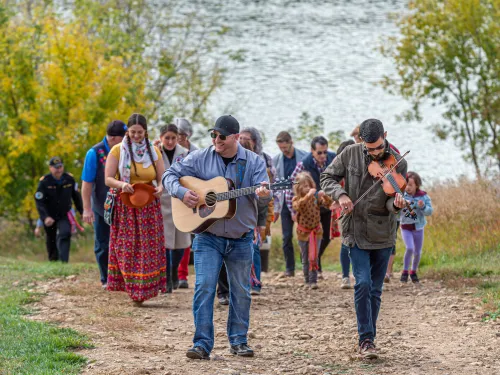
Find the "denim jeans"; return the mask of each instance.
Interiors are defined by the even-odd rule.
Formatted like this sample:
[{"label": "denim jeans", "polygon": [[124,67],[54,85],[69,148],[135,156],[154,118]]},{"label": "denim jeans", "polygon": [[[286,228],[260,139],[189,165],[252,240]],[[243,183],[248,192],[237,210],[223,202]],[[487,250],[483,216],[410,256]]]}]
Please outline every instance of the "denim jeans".
[{"label": "denim jeans", "polygon": [[283,250],[286,267],[286,271],[295,271],[295,257],[293,243],[293,232],[294,222],[292,221],[291,214],[285,202],[281,212],[281,222],[283,237]]},{"label": "denim jeans", "polygon": [[107,284],[108,262],[109,250],[110,230],[110,226],[104,221],[104,217],[100,215],[94,210],[94,240],[94,250],[96,259],[100,273],[100,280],[102,284]]},{"label": "denim jeans", "polygon": [[358,326],[359,344],[366,339],[374,340],[376,337],[376,324],[381,303],[381,298],[383,283],[390,255],[393,247],[375,250],[364,250],[355,245],[349,251],[354,276],[356,280],[354,288],[354,300]]},{"label": "denim jeans", "polygon": [[342,271],[342,278],[349,277],[350,267],[349,248],[347,245],[343,244],[341,246],[340,256],[340,260]]},{"label": "denim jeans", "polygon": [[250,274],[252,262],[252,251],[253,231],[250,231],[240,239],[232,239],[221,237],[208,233],[202,233],[196,236],[196,247],[194,251],[194,262],[196,277],[193,305],[193,311],[195,327],[193,342],[195,347],[201,347],[209,353],[213,350],[214,342],[213,309],[217,282],[223,261],[226,265],[229,285],[229,310],[227,328],[227,332],[230,345],[235,345],[247,343],[247,335],[249,324],[251,299],[250,292]]},{"label": "denim jeans", "polygon": [[[252,244],[253,252],[252,259],[253,257],[253,264],[256,278],[260,283],[261,279],[261,262],[260,247],[256,244]],[[252,289],[260,291],[261,290],[261,286],[260,284],[258,285],[251,285]]]}]

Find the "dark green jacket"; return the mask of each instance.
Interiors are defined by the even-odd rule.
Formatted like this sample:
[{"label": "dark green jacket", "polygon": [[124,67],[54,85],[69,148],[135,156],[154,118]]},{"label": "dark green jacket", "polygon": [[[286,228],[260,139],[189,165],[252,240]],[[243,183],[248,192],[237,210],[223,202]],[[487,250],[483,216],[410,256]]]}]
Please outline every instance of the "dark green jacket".
[{"label": "dark green jacket", "polygon": [[[386,195],[380,183],[377,187],[373,188],[355,207],[353,212],[343,218],[341,222],[342,234],[342,242],[351,248],[356,244],[361,249],[381,249],[395,246],[396,239],[396,214],[400,210],[393,206],[394,198]],[[321,175],[321,188],[328,195],[337,201],[342,194],[347,194],[353,202],[377,181],[368,173],[369,156],[365,154],[362,144],[356,144],[347,147],[333,161]],[[404,159],[397,167],[397,171],[405,176],[407,171],[407,164]],[[398,161],[402,157],[387,146],[385,151],[394,155]],[[340,184],[341,179],[345,179],[344,189]]]}]

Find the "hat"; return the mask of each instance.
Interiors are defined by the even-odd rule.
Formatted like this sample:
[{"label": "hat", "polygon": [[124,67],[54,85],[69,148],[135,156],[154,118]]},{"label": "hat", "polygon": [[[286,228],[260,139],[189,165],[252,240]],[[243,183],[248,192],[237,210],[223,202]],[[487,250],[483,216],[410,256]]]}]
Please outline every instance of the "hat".
[{"label": "hat", "polygon": [[49,166],[58,167],[62,166],[63,164],[61,157],[55,156],[51,158],[49,162]]},{"label": "hat", "polygon": [[211,131],[216,131],[226,136],[239,133],[240,129],[238,121],[232,116],[230,115],[223,115],[216,120],[215,127],[208,130]]},{"label": "hat", "polygon": [[122,191],[120,195],[123,203],[127,206],[133,208],[142,208],[152,203],[155,198],[153,194],[155,193],[155,187],[151,185],[142,183],[131,184],[134,189],[134,193],[123,192]]},{"label": "hat", "polygon": [[119,120],[115,120],[111,122],[110,122],[107,127],[107,135],[111,136],[115,136],[124,137],[127,129],[127,127],[125,123]]},{"label": "hat", "polygon": [[187,119],[183,118],[175,118],[174,121],[174,123],[178,128],[179,133],[183,134],[187,134],[188,137],[192,135],[193,131],[192,132],[192,127],[190,123]]}]

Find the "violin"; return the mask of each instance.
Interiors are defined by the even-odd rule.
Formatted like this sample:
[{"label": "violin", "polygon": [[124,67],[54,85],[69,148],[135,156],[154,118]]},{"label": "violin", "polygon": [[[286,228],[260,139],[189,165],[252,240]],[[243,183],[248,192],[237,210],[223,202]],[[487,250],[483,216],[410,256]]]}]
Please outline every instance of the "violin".
[{"label": "violin", "polygon": [[[373,160],[368,166],[368,171],[370,175],[380,181],[385,194],[392,197],[398,193],[402,195],[406,187],[407,182],[404,176],[397,172],[395,168],[397,161],[394,155],[390,154],[385,159],[377,160]],[[405,200],[405,208],[404,213],[406,217],[410,217],[415,220],[417,216],[410,203]]]}]

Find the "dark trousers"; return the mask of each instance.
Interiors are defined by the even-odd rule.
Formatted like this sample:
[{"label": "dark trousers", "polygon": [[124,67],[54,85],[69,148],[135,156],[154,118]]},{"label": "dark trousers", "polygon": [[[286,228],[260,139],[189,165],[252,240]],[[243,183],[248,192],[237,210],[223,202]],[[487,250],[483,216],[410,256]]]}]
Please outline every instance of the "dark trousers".
[{"label": "dark trousers", "polygon": [[293,231],[294,223],[292,220],[291,213],[284,201],[284,205],[281,211],[281,222],[283,238],[283,250],[286,267],[286,271],[295,271],[295,259],[293,243],[292,241],[293,237]]},{"label": "dark trousers", "polygon": [[217,296],[218,298],[225,297],[229,297],[229,288],[228,277],[225,263],[223,263],[221,268],[220,271],[217,284]]},{"label": "dark trousers", "polygon": [[330,236],[331,214],[331,210],[325,211],[322,210],[321,215],[320,213],[321,219],[321,224],[323,231],[323,236],[321,242],[321,244],[319,250],[319,256],[318,260],[319,272],[322,272],[321,259],[321,258],[330,242]]},{"label": "dark trousers", "polygon": [[178,282],[178,268],[181,261],[183,257],[185,249],[166,249],[167,269],[167,285],[175,287]]},{"label": "dark trousers", "polygon": [[71,226],[69,221],[67,217],[57,220],[51,227],[44,226],[46,234],[46,246],[48,254],[49,261],[56,261],[60,260],[67,263],[69,260],[69,254],[71,242]]},{"label": "dark trousers", "polygon": [[110,227],[104,220],[103,216],[99,215],[95,210],[94,213],[94,233],[94,250],[96,259],[100,273],[100,280],[102,284],[107,284],[108,263],[109,249]]}]

